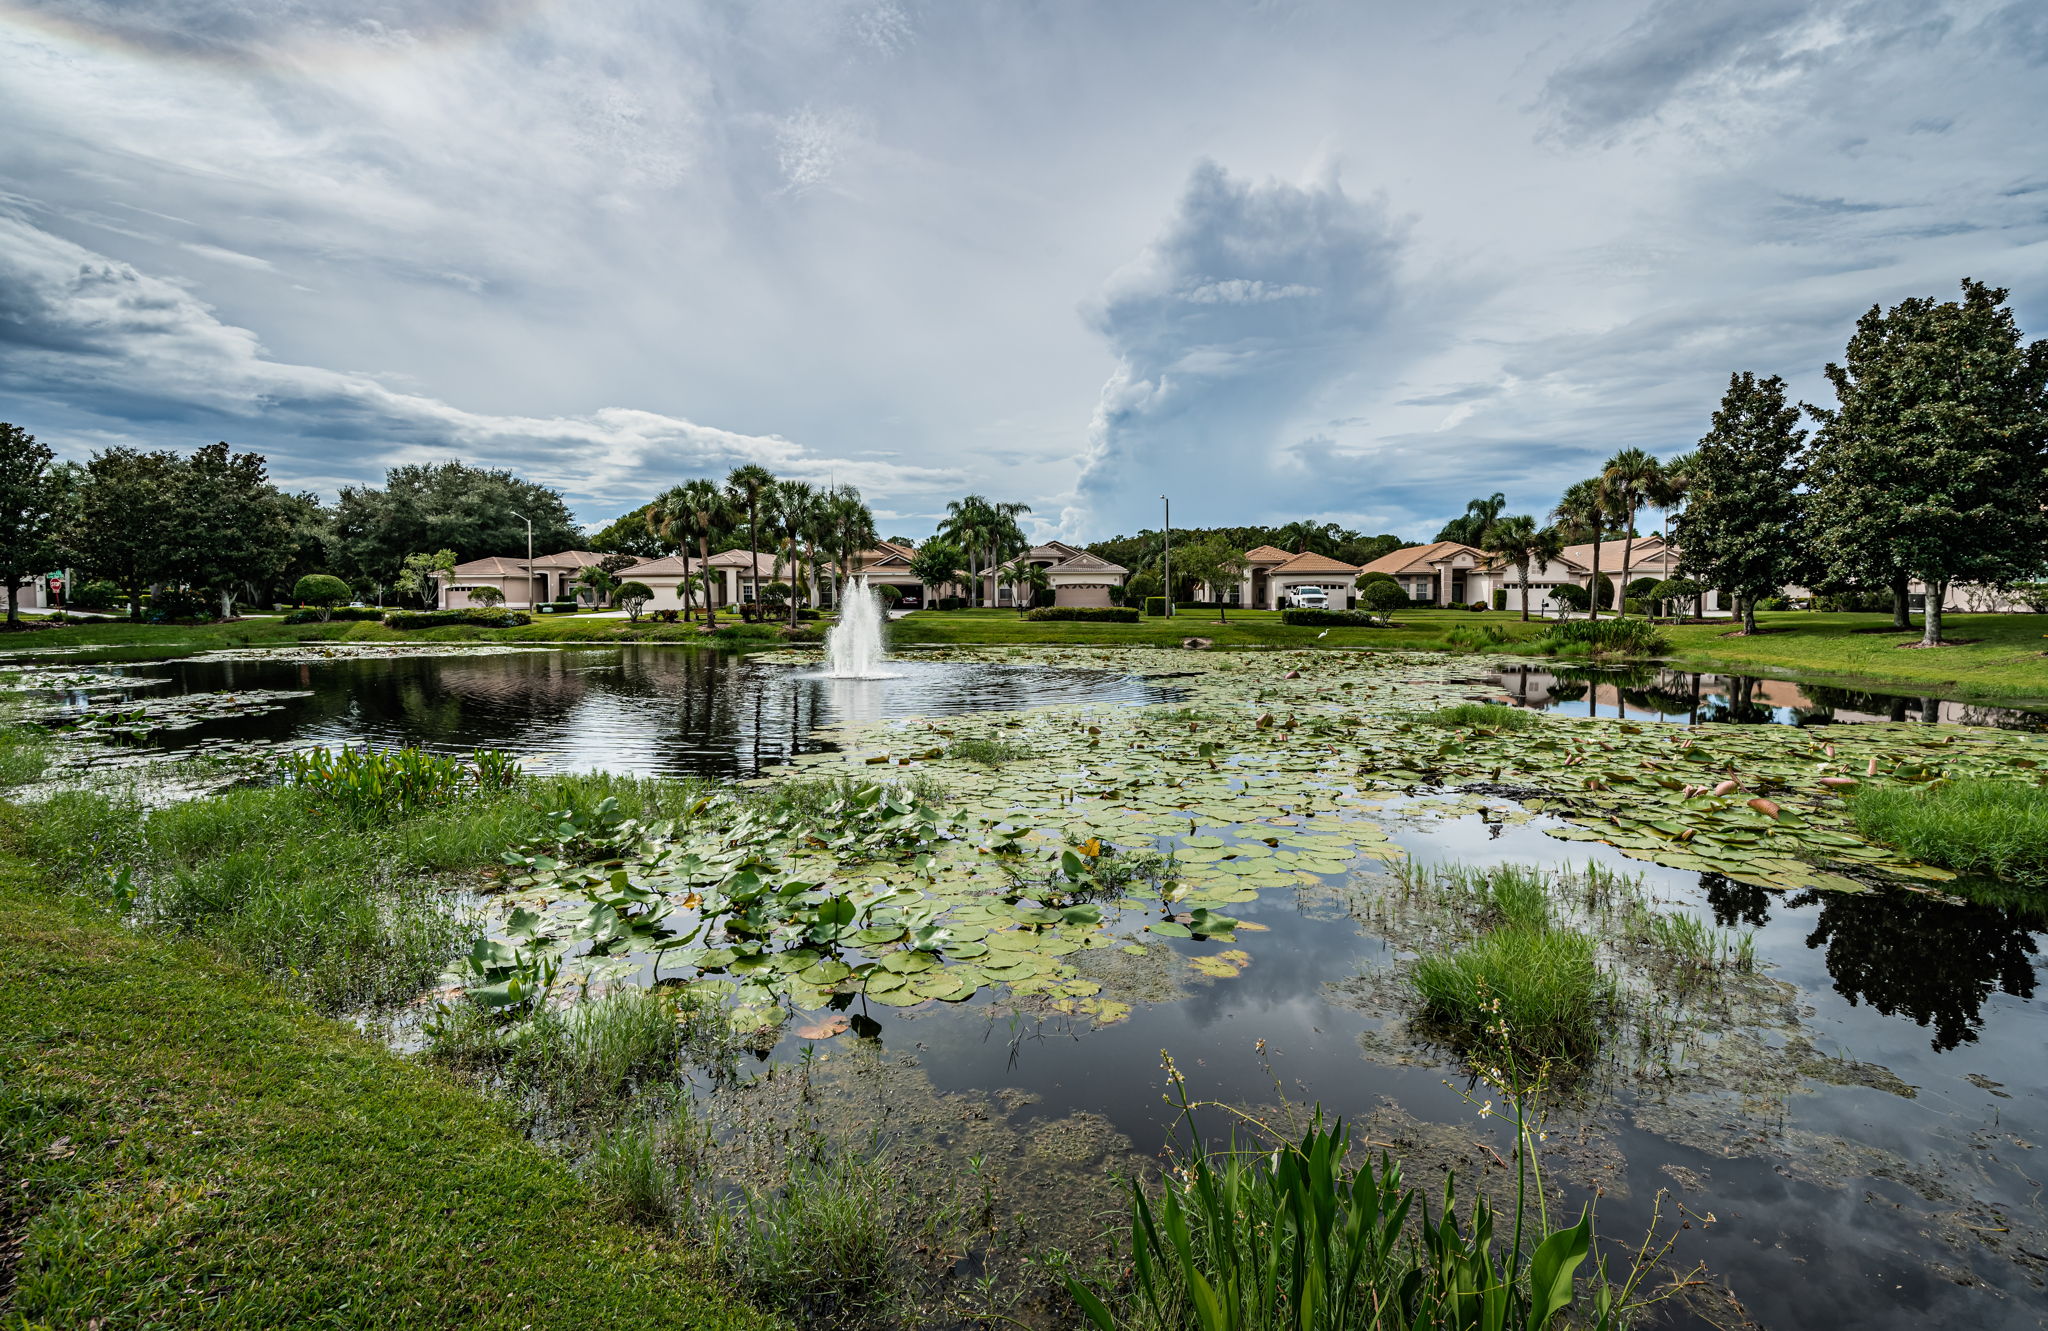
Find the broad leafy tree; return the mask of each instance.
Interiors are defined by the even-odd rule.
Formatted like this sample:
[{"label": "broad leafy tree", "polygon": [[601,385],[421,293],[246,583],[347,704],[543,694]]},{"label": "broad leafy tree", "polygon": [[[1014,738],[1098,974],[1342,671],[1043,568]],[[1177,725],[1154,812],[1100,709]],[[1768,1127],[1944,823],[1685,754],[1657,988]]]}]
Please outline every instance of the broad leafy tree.
[{"label": "broad leafy tree", "polygon": [[293,599],[318,609],[323,623],[330,618],[333,608],[347,603],[352,595],[349,585],[339,578],[326,574],[310,574],[300,578],[293,587]]},{"label": "broad leafy tree", "polygon": [[0,579],[6,583],[6,623],[11,626],[17,624],[19,589],[28,581],[50,570],[60,557],[56,539],[62,493],[51,450],[19,427],[0,421]]},{"label": "broad leafy tree", "polygon": [[295,552],[293,523],[284,497],[268,480],[265,457],[255,453],[233,453],[225,442],[201,447],[173,473],[164,566],[167,578],[217,598],[222,619],[231,617],[236,597],[260,593],[283,571]]},{"label": "broad leafy tree", "polygon": [[1966,278],[1959,302],[1912,298],[1885,312],[1874,305],[1859,321],[1841,362],[1826,367],[1838,401],[1834,408],[1813,410],[1821,425],[1814,463],[1811,541],[1830,575],[1865,585],[1896,585],[1901,574],[1921,581],[1927,590],[1922,643],[1931,647],[1942,640],[1942,600],[1958,580],[2002,585],[2038,576],[2048,560],[2048,341],[2026,342],[2005,302],[2008,292]]},{"label": "broad leafy tree", "polygon": [[926,542],[909,561],[910,571],[928,587],[943,593],[942,589],[960,582],[963,578],[964,557],[962,551],[950,542],[936,538]]},{"label": "broad leafy tree", "polygon": [[338,554],[351,571],[393,584],[406,555],[425,550],[453,549],[461,562],[492,556],[523,556],[527,548],[527,526],[518,514],[533,522],[533,550],[544,553],[577,547],[584,540],[559,492],[505,472],[451,462],[402,466],[389,470],[384,487],[344,487],[336,511]]},{"label": "broad leafy tree", "polygon": [[406,556],[392,585],[402,595],[410,596],[426,609],[437,608],[441,583],[436,574],[451,573],[458,561],[454,550],[444,548],[434,552],[416,552]]},{"label": "broad leafy tree", "polygon": [[587,547],[592,551],[632,556],[636,561],[657,559],[668,553],[661,540],[650,528],[646,517],[654,505],[650,502],[614,519],[587,540]]},{"label": "broad leafy tree", "polygon": [[182,459],[171,451],[147,452],[116,446],[95,455],[85,466],[70,525],[62,540],[83,572],[115,583],[129,599],[131,620],[141,621],[141,593],[153,583],[175,578],[170,562],[175,492]]},{"label": "broad leafy tree", "polygon": [[1800,409],[1787,401],[1783,379],[1735,373],[1709,429],[1693,455],[1687,508],[1677,523],[1683,571],[1699,581],[1735,594],[1740,600],[1744,633],[1755,633],[1754,605],[1760,597],[1773,595],[1800,576],[1806,563],[1800,489],[1807,432],[1799,427]]}]

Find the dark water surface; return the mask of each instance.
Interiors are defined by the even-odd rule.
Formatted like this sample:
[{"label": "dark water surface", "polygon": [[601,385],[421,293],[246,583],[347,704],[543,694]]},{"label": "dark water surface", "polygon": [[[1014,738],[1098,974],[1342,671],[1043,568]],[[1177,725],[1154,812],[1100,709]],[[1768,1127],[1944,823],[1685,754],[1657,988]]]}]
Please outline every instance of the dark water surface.
[{"label": "dark water surface", "polygon": [[[1602,666],[1502,664],[1492,674],[1508,700],[1516,705],[1567,715],[1618,718],[1686,724],[1729,723],[1816,725],[1911,721],[1936,722],[2048,731],[2048,710],[1999,706],[1901,694],[1881,693],[1752,676],[1633,665]],[[2048,690],[2048,672],[2044,672],[2043,690]]]},{"label": "dark water surface", "polygon": [[824,746],[812,732],[847,722],[1090,701],[1157,702],[1178,695],[1121,672],[970,663],[889,662],[892,679],[848,680],[823,677],[819,668],[766,663],[747,656],[690,647],[622,647],[298,661],[163,661],[116,667],[135,683],[124,691],[136,698],[260,690],[311,691],[262,715],[214,720],[161,736],[168,748],[251,741],[422,748],[451,754],[496,747],[546,770],[606,769],[648,775],[738,778]]}]

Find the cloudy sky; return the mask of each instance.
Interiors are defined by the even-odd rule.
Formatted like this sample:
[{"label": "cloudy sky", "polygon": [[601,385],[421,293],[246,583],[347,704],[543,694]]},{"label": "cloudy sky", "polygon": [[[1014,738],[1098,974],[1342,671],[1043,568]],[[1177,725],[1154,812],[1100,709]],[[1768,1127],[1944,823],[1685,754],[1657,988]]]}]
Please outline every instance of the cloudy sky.
[{"label": "cloudy sky", "polygon": [[611,0],[0,0],[0,412],[73,457],[115,443],[186,448],[220,438],[267,454],[280,481],[329,493],[398,462],[452,457],[509,468],[564,489],[582,519],[607,519],[676,480],[757,459],[782,474],[859,483],[892,534],[924,535],[946,500],[968,489],[1032,503],[1043,532],[1086,538],[1153,525],[1165,490],[1178,523],[1326,520],[1425,538],[1472,495],[1505,490],[1515,511],[1535,511],[1620,445],[1674,454],[1698,437],[1731,369],[1783,373],[1809,398],[1863,308],[1977,278],[2010,287],[2024,327],[2048,334],[2048,5],[2032,0],[1491,0],[1465,6],[1282,0]]}]

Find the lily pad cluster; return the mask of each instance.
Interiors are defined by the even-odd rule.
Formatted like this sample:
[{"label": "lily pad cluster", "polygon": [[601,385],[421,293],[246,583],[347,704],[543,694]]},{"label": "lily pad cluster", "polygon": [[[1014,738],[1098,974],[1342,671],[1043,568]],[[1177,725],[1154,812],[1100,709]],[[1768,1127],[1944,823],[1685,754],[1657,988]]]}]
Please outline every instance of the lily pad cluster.
[{"label": "lily pad cluster", "polygon": [[[1129,1007],[1076,969],[1071,958],[1102,947],[1186,949],[1198,974],[1227,979],[1251,960],[1232,945],[1246,925],[1229,912],[1271,889],[1294,889],[1403,855],[1389,827],[1396,817],[1453,816],[1487,805],[1557,816],[1552,836],[1607,842],[1628,855],[1771,887],[1846,890],[1937,881],[1947,875],[1854,835],[1843,798],[1865,782],[1930,780],[1963,772],[2033,780],[2048,752],[2039,736],[1947,726],[1682,727],[1554,716],[1515,731],[1422,724],[1414,718],[1452,703],[1492,697],[1466,661],[1426,654],[1267,653],[1229,657],[1072,651],[1031,653],[1034,661],[1172,676],[1186,705],[1086,704],[856,724],[836,732],[834,751],[806,755],[760,782],[710,795],[675,823],[568,828],[508,864],[504,900],[522,932],[503,941],[587,985],[641,973],[721,991],[765,1025],[782,1011],[960,1001],[994,988],[1109,1022]],[[783,798],[792,783],[837,784],[830,803]],[[990,766],[986,742],[1027,756]],[[944,800],[916,791],[935,782]]]}]

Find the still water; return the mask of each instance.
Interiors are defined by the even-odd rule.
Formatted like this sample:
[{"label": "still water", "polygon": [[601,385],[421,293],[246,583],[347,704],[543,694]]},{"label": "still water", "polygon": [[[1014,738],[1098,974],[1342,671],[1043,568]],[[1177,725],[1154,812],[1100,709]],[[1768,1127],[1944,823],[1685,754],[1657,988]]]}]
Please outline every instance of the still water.
[{"label": "still water", "polygon": [[822,746],[813,731],[849,722],[1090,701],[1156,702],[1176,696],[1172,690],[1117,671],[891,660],[886,679],[834,679],[813,668],[767,663],[745,656],[689,648],[627,646],[588,650],[545,650],[324,660],[177,660],[113,667],[120,673],[97,686],[72,689],[69,703],[79,710],[163,699],[272,691],[294,694],[258,715],[223,717],[162,735],[157,742],[174,749],[230,750],[246,743],[420,748],[450,754],[495,747],[541,770],[609,770],[649,775],[742,778]]},{"label": "still water", "polygon": [[1609,667],[1502,664],[1493,673],[1508,703],[1566,715],[1619,718],[1686,724],[1714,723],[1816,725],[1914,721],[2048,731],[2048,710],[1998,706],[1900,694],[1879,693],[1760,677],[1629,665]]}]

